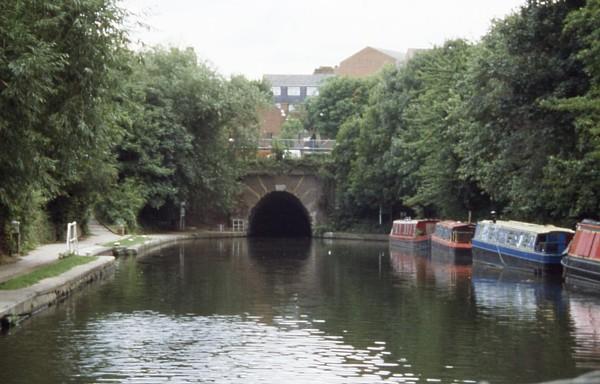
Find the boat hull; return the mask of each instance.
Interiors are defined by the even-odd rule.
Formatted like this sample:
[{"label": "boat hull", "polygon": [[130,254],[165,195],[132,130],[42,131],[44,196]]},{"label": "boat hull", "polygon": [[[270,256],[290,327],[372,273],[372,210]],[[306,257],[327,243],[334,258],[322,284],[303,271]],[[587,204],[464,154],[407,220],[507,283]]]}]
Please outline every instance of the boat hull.
[{"label": "boat hull", "polygon": [[458,247],[449,245],[436,241],[433,238],[431,241],[431,255],[432,259],[441,261],[452,264],[461,265],[468,265],[472,263],[472,247]]},{"label": "boat hull", "polygon": [[425,237],[414,239],[406,239],[390,236],[390,248],[402,251],[407,251],[411,253],[420,255],[429,254],[430,248],[430,237]]},{"label": "boat hull", "polygon": [[576,285],[583,285],[587,286],[600,287],[600,260],[593,260],[569,255],[563,258],[562,263],[564,270],[564,277],[567,284]]},{"label": "boat hull", "polygon": [[532,272],[536,274],[559,274],[563,271],[560,262],[562,255],[545,255],[520,251],[479,242],[474,240],[472,246],[473,263],[481,263],[503,268],[512,268]]}]

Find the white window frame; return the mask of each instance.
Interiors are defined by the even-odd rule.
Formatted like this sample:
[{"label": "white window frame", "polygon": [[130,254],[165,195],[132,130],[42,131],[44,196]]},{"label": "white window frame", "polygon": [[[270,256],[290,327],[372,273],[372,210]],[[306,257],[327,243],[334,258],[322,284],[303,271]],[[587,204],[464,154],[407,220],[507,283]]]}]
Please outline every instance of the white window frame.
[{"label": "white window frame", "polygon": [[319,94],[319,87],[313,86],[307,86],[306,89],[306,95],[309,96],[318,96]]},{"label": "white window frame", "polygon": [[301,87],[297,86],[288,86],[287,89],[287,95],[290,96],[300,96],[301,94]]}]

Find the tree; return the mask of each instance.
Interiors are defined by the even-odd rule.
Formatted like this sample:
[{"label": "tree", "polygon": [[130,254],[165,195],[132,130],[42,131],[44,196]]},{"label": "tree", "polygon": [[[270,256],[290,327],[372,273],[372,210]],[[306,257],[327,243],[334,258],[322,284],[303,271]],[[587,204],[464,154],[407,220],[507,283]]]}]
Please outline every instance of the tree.
[{"label": "tree", "polygon": [[383,207],[387,211],[403,204],[398,199],[398,189],[403,180],[397,177],[396,170],[389,165],[393,157],[391,149],[394,134],[402,125],[401,115],[406,103],[405,85],[400,75],[401,69],[387,69],[371,82],[369,102],[359,107],[354,115],[342,124],[338,137],[337,148],[333,151],[334,163],[341,164],[340,169],[335,171],[340,216],[359,217],[376,217],[378,210]]},{"label": "tree", "polygon": [[[513,217],[542,221],[561,219],[549,207],[545,199],[547,184],[544,175],[550,159],[556,156],[568,156],[576,146],[576,137],[572,113],[544,107],[544,102],[556,98],[572,97],[584,93],[588,86],[588,80],[583,71],[582,63],[572,55],[579,49],[577,42],[562,33],[563,22],[569,13],[582,5],[581,1],[532,1],[517,13],[497,22],[476,51],[467,77],[468,99],[466,103],[460,150],[462,161],[460,170],[462,177],[475,180],[483,190],[489,194],[497,206]],[[556,186],[563,181],[555,178],[551,183]]]},{"label": "tree", "polygon": [[118,217],[123,197],[131,200],[131,206],[143,211],[147,221],[159,221],[167,224],[176,221],[180,203],[188,202],[196,212],[204,210],[210,200],[209,207],[225,211],[230,207],[237,192],[237,180],[242,168],[241,161],[255,152],[258,130],[257,107],[266,100],[266,95],[260,84],[236,76],[227,81],[199,60],[193,50],[154,48],[131,58],[132,72],[128,82],[126,96],[122,102],[123,116],[121,124],[125,133],[117,149],[119,164],[119,185],[116,194],[107,196],[99,206],[101,215],[110,221],[125,219],[130,227],[136,227],[136,215],[127,214],[128,219]]},{"label": "tree", "polygon": [[[58,3],[6,0],[0,6],[0,167],[0,227],[3,231],[2,239],[7,239],[7,223],[16,218],[21,221],[26,243],[35,242],[34,223],[47,201],[51,209],[51,218],[58,226],[72,219],[84,219],[90,202],[113,173],[113,162],[110,155],[113,136],[118,135],[111,119],[112,99],[118,84],[114,75],[126,43],[125,34],[120,26],[124,13],[110,0],[101,1],[95,0],[67,1]],[[0,239],[0,251],[6,250],[8,244]]]},{"label": "tree", "polygon": [[335,138],[342,124],[351,117],[361,113],[368,100],[370,87],[373,80],[369,79],[357,79],[346,77],[334,77],[327,80],[325,84],[321,87],[319,96],[308,99],[306,103],[307,117],[305,125],[306,129],[310,131],[315,131],[328,138]]},{"label": "tree", "polygon": [[465,98],[463,86],[473,47],[462,40],[455,40],[418,55],[406,67],[407,76],[412,76],[415,86],[412,90],[411,99],[404,113],[405,129],[399,131],[396,137],[398,164],[405,164],[397,168],[406,174],[407,165],[413,187],[404,189],[407,193],[403,198],[408,206],[419,212],[429,211],[429,215],[466,219],[468,211],[486,207],[485,197],[472,180],[461,178],[457,172],[462,158],[457,148],[461,138],[460,129],[462,106]]},{"label": "tree", "polygon": [[[557,111],[568,112],[575,116],[575,126],[576,144],[570,152],[552,156],[544,170],[545,200],[555,216],[576,220],[587,218],[600,219],[600,175],[597,170],[600,169],[600,0],[588,0],[585,7],[571,12],[567,17],[563,34],[568,38],[573,39],[578,43],[580,48],[571,55],[570,60],[580,60],[584,65],[584,70],[590,81],[590,86],[587,92],[580,95],[558,99],[551,99],[543,105]],[[563,181],[556,184],[556,180]]]}]

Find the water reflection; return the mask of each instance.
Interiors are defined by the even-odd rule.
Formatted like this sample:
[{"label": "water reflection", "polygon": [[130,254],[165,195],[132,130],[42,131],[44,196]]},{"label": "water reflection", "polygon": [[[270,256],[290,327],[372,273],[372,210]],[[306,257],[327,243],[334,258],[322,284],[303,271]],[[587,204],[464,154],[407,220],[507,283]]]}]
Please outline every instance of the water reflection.
[{"label": "water reflection", "polygon": [[431,259],[438,262],[456,265],[472,265],[472,252],[470,248],[463,249],[461,248],[454,248],[445,246],[432,242],[431,251]]},{"label": "water reflection", "polygon": [[456,260],[445,257],[440,258],[434,257],[429,258],[427,254],[419,253],[414,253],[406,250],[402,251],[392,248],[390,251],[390,262],[396,277],[404,283],[412,284],[415,286],[426,286],[430,285],[440,288],[449,293],[459,284],[463,285],[470,279],[471,273],[471,269],[470,265],[464,265],[462,260]]},{"label": "water reflection", "polygon": [[560,312],[565,312],[565,300],[560,279],[549,277],[532,276],[521,271],[509,269],[501,269],[478,264],[474,264],[472,268],[472,283],[478,309],[481,313],[515,321],[534,320],[543,314],[548,315],[555,315]]},{"label": "water reflection", "polygon": [[298,382],[368,383],[373,382],[458,382],[527,383],[572,376],[600,366],[600,299],[564,291],[559,283],[513,272],[468,265],[389,249],[386,243],[295,241],[265,242],[255,238],[190,242],[167,247],[145,257],[122,259],[114,279],[38,317],[0,340],[0,382],[60,382],[238,382],[261,383]]},{"label": "water reflection", "polygon": [[573,353],[577,367],[589,369],[600,369],[600,304],[596,299],[583,295],[571,293],[570,297],[569,306],[572,321],[575,344],[573,347]]},{"label": "water reflection", "polygon": [[148,311],[129,315],[115,314],[91,325],[86,334],[80,334],[77,341],[82,362],[81,376],[100,381],[135,382],[141,377],[156,381],[196,382],[200,377],[202,382],[305,383],[312,381],[334,383],[413,382],[417,377],[391,373],[388,369],[398,366],[398,363],[385,363],[385,345],[376,344],[366,349],[358,349],[344,343],[342,337],[328,336],[312,326],[309,320],[292,320],[279,317],[273,325],[266,325],[252,316],[170,317]]}]

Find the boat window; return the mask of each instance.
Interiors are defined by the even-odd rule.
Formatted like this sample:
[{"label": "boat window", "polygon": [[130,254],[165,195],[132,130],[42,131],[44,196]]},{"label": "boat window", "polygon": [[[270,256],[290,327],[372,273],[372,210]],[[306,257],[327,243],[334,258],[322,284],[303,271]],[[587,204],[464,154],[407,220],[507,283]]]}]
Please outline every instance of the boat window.
[{"label": "boat window", "polygon": [[502,229],[497,229],[495,238],[497,243],[500,244],[506,244],[507,242],[507,238],[508,234],[507,234],[506,230],[501,228]]},{"label": "boat window", "polygon": [[454,232],[453,237],[453,241],[460,243],[470,243],[473,237],[473,231],[468,229],[461,229],[463,230],[458,230]]},{"label": "boat window", "polygon": [[519,237],[519,241],[518,241],[517,245],[519,248],[523,248],[532,249],[534,244],[535,236],[529,233],[521,233]]},{"label": "boat window", "polygon": [[519,241],[519,233],[511,231],[508,231],[506,234],[506,244],[512,246],[517,246],[517,245]]},{"label": "boat window", "polygon": [[535,246],[535,250],[538,252],[553,254],[561,253],[564,249],[566,245],[564,239],[562,242],[559,234],[539,234]]},{"label": "boat window", "polygon": [[400,227],[400,231],[399,231],[401,235],[413,235],[414,231],[414,224],[412,223],[408,223],[404,224],[401,224]]}]

